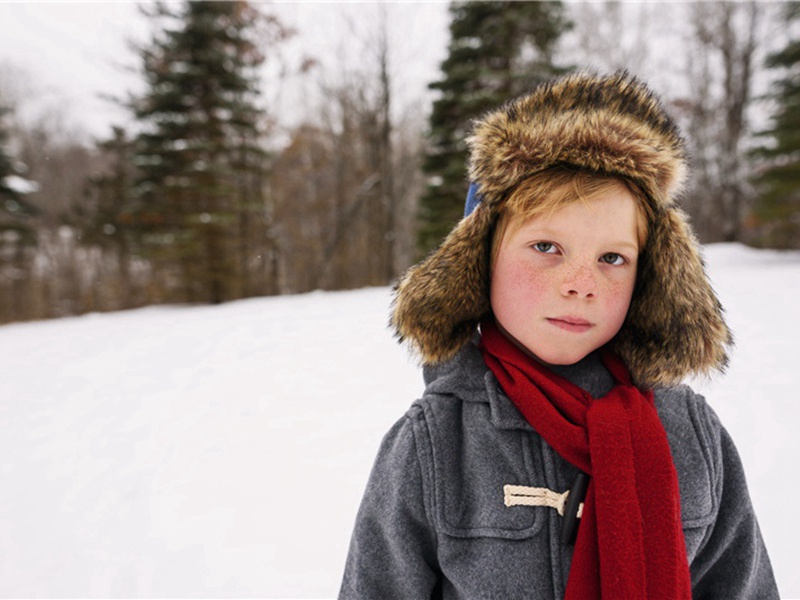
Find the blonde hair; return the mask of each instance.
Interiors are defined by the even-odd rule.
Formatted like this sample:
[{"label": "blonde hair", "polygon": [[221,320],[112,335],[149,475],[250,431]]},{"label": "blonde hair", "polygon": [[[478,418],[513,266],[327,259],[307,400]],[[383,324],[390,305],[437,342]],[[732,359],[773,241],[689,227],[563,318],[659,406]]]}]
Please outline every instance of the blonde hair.
[{"label": "blonde hair", "polygon": [[491,264],[493,268],[502,241],[506,235],[513,233],[526,222],[535,217],[551,214],[563,207],[578,201],[586,203],[606,192],[621,186],[628,190],[636,200],[637,214],[637,239],[640,251],[644,248],[652,215],[652,209],[646,197],[639,187],[623,178],[594,174],[586,171],[561,168],[552,168],[536,174],[522,181],[510,191],[501,214],[498,218],[493,235],[491,247]]}]

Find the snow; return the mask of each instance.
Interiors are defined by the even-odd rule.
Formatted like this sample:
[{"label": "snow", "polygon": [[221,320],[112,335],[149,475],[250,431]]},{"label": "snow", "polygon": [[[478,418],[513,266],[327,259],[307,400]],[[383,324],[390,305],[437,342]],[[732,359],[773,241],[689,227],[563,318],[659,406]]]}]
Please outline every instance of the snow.
[{"label": "snow", "polygon": [[[386,324],[391,291],[378,289],[249,300],[213,307],[164,307],[0,327],[0,399],[0,596],[332,598],[337,593],[353,520],[380,437],[423,390],[419,370],[392,338]],[[800,252],[757,251],[737,245],[714,245],[705,249],[709,268],[738,343],[726,377],[694,383],[707,397],[734,437],[744,461],[753,500],[784,597],[800,597],[800,578],[793,555],[800,528],[800,516],[793,506],[800,440],[789,428],[800,424],[800,403],[796,399],[800,330],[796,294],[800,286]]]},{"label": "snow", "polygon": [[4,186],[21,195],[26,195],[38,191],[39,187],[38,183],[29,180],[16,175],[8,175],[3,180]]}]

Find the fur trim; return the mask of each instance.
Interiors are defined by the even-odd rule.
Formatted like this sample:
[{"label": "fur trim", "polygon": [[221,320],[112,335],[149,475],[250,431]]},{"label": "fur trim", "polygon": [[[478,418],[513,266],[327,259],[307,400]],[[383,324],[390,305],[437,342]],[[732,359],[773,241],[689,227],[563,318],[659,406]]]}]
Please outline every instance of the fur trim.
[{"label": "fur trim", "polygon": [[650,198],[663,206],[670,203],[684,182],[686,172],[684,144],[678,130],[656,97],[645,85],[622,73],[602,79],[577,73],[540,86],[533,93],[513,101],[476,123],[468,144],[471,150],[470,179],[478,184],[480,195],[489,203],[500,202],[509,190],[526,178],[548,168],[562,164],[575,166],[589,171],[628,178],[641,187]]},{"label": "fur trim", "polygon": [[495,212],[480,204],[473,213],[459,223],[436,252],[409,270],[396,286],[392,324],[400,340],[408,340],[426,364],[441,362],[453,357],[463,345],[471,339],[481,318],[490,311],[489,282],[489,260],[491,232],[495,218]]},{"label": "fur trim", "polygon": [[683,213],[678,208],[671,208],[656,216],[650,226],[648,241],[644,250],[640,253],[636,287],[625,322],[611,346],[623,359],[636,382],[651,387],[657,385],[673,385],[694,374],[707,374],[714,370],[724,370],[728,363],[727,348],[733,344],[733,338],[723,318],[723,309],[707,277],[698,245]]},{"label": "fur trim", "polygon": [[439,248],[403,276],[397,286],[391,322],[399,338],[410,342],[426,365],[450,359],[474,335],[478,322],[489,313],[489,255],[493,228],[509,191],[527,177],[555,166],[567,166],[631,180],[643,190],[655,215],[649,225],[648,241],[640,256],[636,290],[624,325],[612,344],[626,363],[635,381],[642,386],[674,384],[689,375],[723,368],[727,362],[726,348],[733,340],[724,321],[720,304],[708,281],[697,244],[682,212],[673,203],[684,182],[686,170],[684,143],[677,128],[655,95],[643,83],[623,73],[607,77],[577,74],[554,80],[477,121],[468,142],[471,152],[469,172],[482,197],[482,203],[456,226]]}]

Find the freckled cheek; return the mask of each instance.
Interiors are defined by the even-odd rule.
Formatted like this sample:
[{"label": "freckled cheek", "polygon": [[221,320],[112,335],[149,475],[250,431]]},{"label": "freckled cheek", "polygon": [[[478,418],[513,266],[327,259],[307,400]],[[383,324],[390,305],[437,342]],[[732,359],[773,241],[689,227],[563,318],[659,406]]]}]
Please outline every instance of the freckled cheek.
[{"label": "freckled cheek", "polygon": [[548,288],[549,283],[546,276],[523,265],[515,264],[501,264],[499,260],[491,277],[491,302],[493,310],[499,319],[503,315],[523,317],[530,314],[531,310],[541,304]]},{"label": "freckled cheek", "polygon": [[621,326],[627,314],[630,304],[634,283],[628,280],[610,283],[606,289],[604,296],[606,299],[606,312],[612,320]]}]

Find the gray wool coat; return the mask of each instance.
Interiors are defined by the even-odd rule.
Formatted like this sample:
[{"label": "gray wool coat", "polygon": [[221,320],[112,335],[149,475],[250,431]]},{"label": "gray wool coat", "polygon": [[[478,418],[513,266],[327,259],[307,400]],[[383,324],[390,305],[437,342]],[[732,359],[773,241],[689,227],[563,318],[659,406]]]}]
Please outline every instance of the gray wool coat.
[{"label": "gray wool coat", "polygon": [[[560,542],[561,517],[553,507],[505,506],[503,486],[509,484],[543,487],[559,492],[569,489],[576,472],[532,428],[504,394],[474,344],[468,344],[451,362],[425,370],[426,392],[383,439],[357,518],[339,597],[380,600],[437,598],[490,599],[563,599],[573,548]],[[780,597],[749,497],[740,460],[731,439],[703,398],[683,386],[656,390],[656,405],[669,439],[679,479],[683,525],[694,598],[769,599]],[[614,381],[596,357],[591,356],[576,365],[556,369],[560,373],[598,398],[612,389]]]}]

